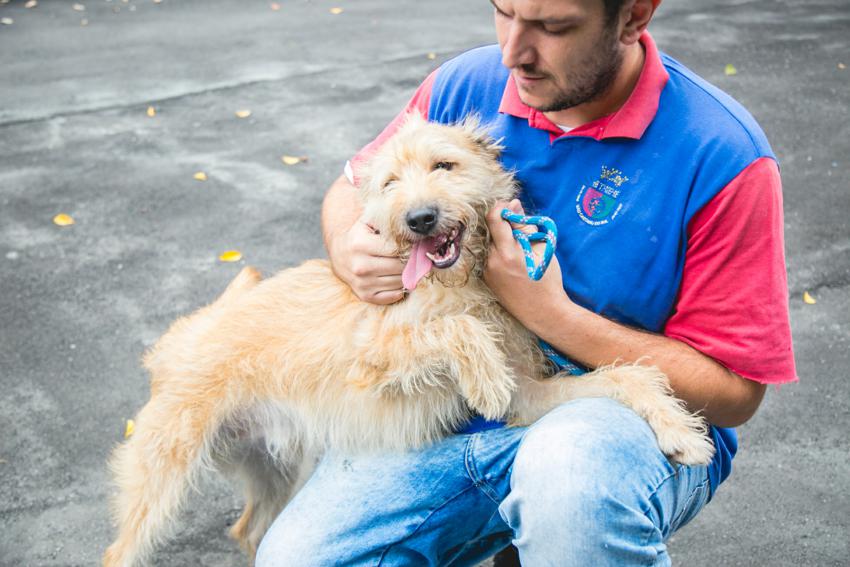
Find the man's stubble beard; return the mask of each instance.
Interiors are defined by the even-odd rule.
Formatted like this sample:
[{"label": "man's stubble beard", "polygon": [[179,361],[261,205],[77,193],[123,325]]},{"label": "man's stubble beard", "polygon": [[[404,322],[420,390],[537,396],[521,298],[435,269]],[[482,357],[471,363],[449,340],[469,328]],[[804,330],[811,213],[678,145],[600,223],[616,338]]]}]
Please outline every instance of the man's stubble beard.
[{"label": "man's stubble beard", "polygon": [[618,43],[615,37],[616,27],[606,28],[600,39],[600,49],[594,51],[592,59],[580,70],[572,76],[567,77],[569,90],[563,90],[556,95],[555,99],[551,102],[535,108],[541,112],[557,112],[597,100],[606,94],[613,84],[622,66],[623,58],[621,51],[617,49]]}]

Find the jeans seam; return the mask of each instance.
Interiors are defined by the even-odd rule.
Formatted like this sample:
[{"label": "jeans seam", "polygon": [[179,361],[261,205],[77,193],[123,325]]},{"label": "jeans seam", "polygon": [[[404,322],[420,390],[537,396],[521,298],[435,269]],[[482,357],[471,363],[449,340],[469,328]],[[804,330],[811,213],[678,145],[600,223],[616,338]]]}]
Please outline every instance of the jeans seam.
[{"label": "jeans seam", "polygon": [[[655,531],[660,529],[652,520],[649,514],[650,510],[646,509],[641,511],[652,527],[648,529],[641,543],[641,547],[646,548],[650,539]],[[647,500],[649,503],[655,497],[662,486],[670,479],[674,477],[678,474],[678,469],[674,468],[672,472],[668,473],[663,479],[658,482],[652,492],[648,495]],[[652,560],[647,563],[648,567],[654,565],[656,561]]]},{"label": "jeans seam", "polygon": [[[672,527],[674,532],[684,525],[679,522],[688,512],[688,505],[692,503],[697,493],[704,489],[708,483],[708,479],[705,479],[689,491],[685,499],[685,505],[681,507],[681,511],[671,521],[671,529]],[[681,525],[674,525],[675,524],[679,524]]]},{"label": "jeans seam", "polygon": [[[664,477],[656,486],[652,492],[648,496],[647,501],[651,501],[655,497],[662,486],[669,480],[674,477],[678,476],[684,466],[681,465],[673,469],[673,472]],[[646,547],[654,530],[660,529],[654,523],[650,517],[650,509],[641,510],[645,517],[649,520],[653,527],[648,532],[644,538],[641,547]],[[688,495],[688,500],[690,500],[694,493],[708,483],[708,478],[707,478],[695,487]],[[671,519],[671,528],[675,520],[682,514],[677,514],[676,518]],[[647,564],[650,565],[654,565],[655,561]]]},{"label": "jeans seam", "polygon": [[467,444],[464,457],[465,466],[468,474],[473,483],[474,487],[478,488],[481,492],[497,505],[500,504],[496,491],[492,488],[483,476],[479,472],[475,464],[473,454],[474,448],[478,441],[481,434],[475,433],[470,438]]},{"label": "jeans seam", "polygon": [[473,484],[465,488],[446,500],[437,507],[430,511],[426,517],[421,521],[417,527],[403,538],[388,545],[382,552],[377,562],[376,566],[382,565],[387,553],[389,552],[391,548],[413,537],[427,522],[433,515],[442,509],[451,502],[466,493],[477,487]]}]

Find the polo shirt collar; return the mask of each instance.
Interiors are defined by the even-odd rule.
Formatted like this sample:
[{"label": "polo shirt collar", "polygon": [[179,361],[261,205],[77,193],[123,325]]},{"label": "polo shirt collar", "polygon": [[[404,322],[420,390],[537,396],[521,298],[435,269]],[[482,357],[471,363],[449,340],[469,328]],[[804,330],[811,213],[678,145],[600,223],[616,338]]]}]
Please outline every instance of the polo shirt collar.
[{"label": "polo shirt collar", "polygon": [[669,78],[652,37],[645,31],[639,39],[645,50],[644,65],[634,90],[621,108],[613,113],[577,127],[565,133],[542,113],[526,105],[521,101],[513,76],[509,74],[498,112],[526,119],[531,127],[549,132],[552,139],[564,136],[576,136],[591,137],[598,140],[609,138],[623,138],[640,139],[657,113],[661,93]]}]

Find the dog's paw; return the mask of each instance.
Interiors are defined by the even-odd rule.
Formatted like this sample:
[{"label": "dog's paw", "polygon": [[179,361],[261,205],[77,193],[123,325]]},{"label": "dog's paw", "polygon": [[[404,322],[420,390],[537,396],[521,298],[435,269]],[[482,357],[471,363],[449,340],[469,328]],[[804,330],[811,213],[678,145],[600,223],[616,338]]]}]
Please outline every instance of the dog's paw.
[{"label": "dog's paw", "polygon": [[467,397],[467,402],[470,407],[488,420],[498,420],[503,418],[508,412],[515,387],[513,380],[504,380],[486,383],[475,393]]},{"label": "dog's paw", "polygon": [[703,420],[695,416],[687,416],[691,419],[689,423],[675,425],[656,429],[656,435],[660,450],[673,461],[685,465],[707,465],[711,460],[715,452],[714,446],[707,433]]}]

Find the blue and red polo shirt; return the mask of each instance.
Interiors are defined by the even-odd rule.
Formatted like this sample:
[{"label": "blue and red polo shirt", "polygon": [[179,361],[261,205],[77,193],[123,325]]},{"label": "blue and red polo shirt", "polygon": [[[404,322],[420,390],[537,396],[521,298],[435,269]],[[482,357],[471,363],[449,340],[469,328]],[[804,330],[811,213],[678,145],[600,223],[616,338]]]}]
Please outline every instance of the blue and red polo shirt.
[{"label": "blue and red polo shirt", "polygon": [[[646,55],[641,75],[630,97],[617,112],[565,132],[540,112],[524,104],[496,45],[473,49],[443,64],[424,81],[407,106],[381,134],[346,165],[347,176],[356,184],[358,166],[397,129],[408,112],[417,111],[432,121],[452,124],[475,112],[505,147],[501,159],[505,168],[515,171],[525,212],[553,217],[559,228],[557,251],[565,290],[573,301],[612,320],[685,342],[743,377],[762,383],[780,384],[797,380],[790,333],[784,251],[781,185],[776,159],[761,128],[741,105],[667,55],[659,53],[648,32],[640,38]],[[711,427],[717,453],[708,470],[712,489],[729,475],[737,444],[735,429]]]}]

